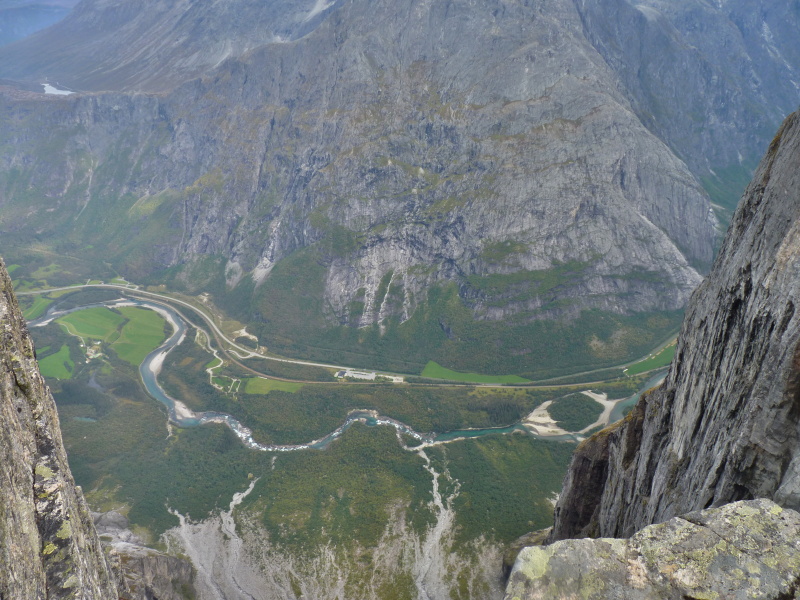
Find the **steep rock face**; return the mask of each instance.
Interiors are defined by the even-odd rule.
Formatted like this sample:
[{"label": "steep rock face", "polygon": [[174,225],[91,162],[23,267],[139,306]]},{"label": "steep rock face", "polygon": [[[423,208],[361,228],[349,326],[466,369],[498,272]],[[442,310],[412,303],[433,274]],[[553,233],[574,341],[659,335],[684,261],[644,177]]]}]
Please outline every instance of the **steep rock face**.
[{"label": "steep rock face", "polygon": [[721,508],[694,512],[661,524],[647,527],[629,539],[597,539],[565,540],[546,547],[530,547],[523,550],[513,570],[506,592],[506,600],[523,600],[545,598],[552,600],[580,598],[587,600],[641,600],[719,598],[774,600],[796,598],[800,576],[800,514],[763,499],[729,504]]},{"label": "steep rock face", "polygon": [[197,595],[194,584],[196,574],[191,562],[141,547],[123,552],[120,557],[121,561],[119,568],[128,590],[124,598],[132,600],[193,600]]},{"label": "steep rock face", "polygon": [[31,341],[11,287],[11,283],[4,265],[0,259],[0,438],[0,595],[3,599],[36,600],[66,598],[107,600],[118,597],[114,576],[107,564],[82,494],[75,484],[68,467],[54,402],[38,370]]},{"label": "steep rock face", "polygon": [[[0,193],[4,231],[68,237],[76,245],[89,234],[97,251],[115,259],[131,277],[211,256],[223,258],[229,286],[249,275],[261,283],[278,262],[300,248],[320,244],[325,265],[323,300],[331,323],[365,326],[394,315],[407,320],[433,284],[455,281],[477,319],[570,317],[590,307],[620,313],[681,308],[711,259],[716,227],[708,200],[687,167],[639,121],[606,63],[585,37],[579,13],[570,0],[531,3],[399,2],[359,0],[332,6],[322,22],[300,40],[261,46],[162,97],[113,94],[3,102],[8,143],[0,156],[5,185]],[[511,276],[499,285],[481,285],[480,277]]]},{"label": "steep rock face", "polygon": [[588,535],[608,537],[628,536],[645,526],[688,511],[744,499],[768,497],[785,507],[800,509],[800,316],[796,308],[800,294],[800,113],[795,113],[785,120],[742,200],[712,272],[692,298],[667,380],[661,387],[645,395],[625,421],[585,441],[575,454],[557,508],[552,540]]},{"label": "steep rock face", "polygon": [[698,176],[712,178],[719,183],[738,166],[753,166],[760,158],[778,123],[797,106],[800,99],[800,47],[796,42],[796,33],[800,24],[800,7],[797,3],[772,0],[729,0],[713,3],[696,0],[583,0],[577,3],[588,39],[618,76],[626,95],[643,123],[670,146]]}]

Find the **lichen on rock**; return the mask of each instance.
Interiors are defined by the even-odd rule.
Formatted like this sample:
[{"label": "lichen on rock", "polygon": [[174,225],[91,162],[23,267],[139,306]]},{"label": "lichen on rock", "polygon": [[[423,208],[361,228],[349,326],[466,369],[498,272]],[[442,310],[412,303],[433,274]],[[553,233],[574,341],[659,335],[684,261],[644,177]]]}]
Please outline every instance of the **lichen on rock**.
[{"label": "lichen on rock", "polygon": [[521,552],[510,578],[505,600],[562,599],[581,598],[585,600],[651,600],[681,598],[720,600],[724,598],[771,600],[795,598],[800,577],[800,514],[790,509],[783,509],[769,500],[743,501],[674,518],[667,522],[647,527],[628,539],[594,539],[566,540],[542,547],[528,547]]}]

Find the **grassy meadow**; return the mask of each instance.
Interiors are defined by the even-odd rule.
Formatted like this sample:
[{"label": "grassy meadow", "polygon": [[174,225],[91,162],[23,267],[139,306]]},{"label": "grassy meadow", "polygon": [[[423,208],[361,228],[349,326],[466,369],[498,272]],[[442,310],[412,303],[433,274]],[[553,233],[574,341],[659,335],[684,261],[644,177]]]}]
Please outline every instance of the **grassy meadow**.
[{"label": "grassy meadow", "polygon": [[279,380],[257,377],[247,379],[245,393],[252,394],[266,395],[274,391],[278,391],[292,393],[296,393],[305,385],[301,383],[281,381]]},{"label": "grassy meadow", "polygon": [[676,349],[676,344],[674,340],[673,342],[658,352],[641,361],[635,363],[626,369],[625,373],[630,376],[637,375],[649,371],[664,367],[669,365],[674,357]]},{"label": "grassy meadow", "polygon": [[124,361],[137,367],[149,353],[160,345],[166,337],[166,322],[159,314],[151,310],[139,307],[121,307],[113,309],[102,307],[93,307],[68,314],[56,320],[70,334],[85,340],[93,340],[105,343]]},{"label": "grassy meadow", "polygon": [[46,356],[39,361],[40,372],[46,377],[61,379],[70,379],[75,368],[75,364],[71,357],[69,348],[67,344],[63,344],[57,352]]},{"label": "grassy meadow", "polygon": [[159,346],[166,339],[165,331],[166,323],[162,316],[151,310],[138,307],[121,307],[118,309],[127,322],[121,330],[119,338],[113,343],[112,347],[119,357],[137,367],[150,352]]},{"label": "grassy meadow", "polygon": [[119,329],[125,322],[125,318],[118,312],[102,307],[96,307],[74,312],[59,318],[57,322],[63,324],[69,334],[82,338],[103,341],[111,344],[119,338]]},{"label": "grassy meadow", "polygon": [[445,368],[433,361],[429,361],[421,373],[421,377],[425,378],[440,379],[470,383],[489,384],[522,384],[529,383],[531,381],[515,375],[484,375],[473,373],[466,373],[455,371]]}]

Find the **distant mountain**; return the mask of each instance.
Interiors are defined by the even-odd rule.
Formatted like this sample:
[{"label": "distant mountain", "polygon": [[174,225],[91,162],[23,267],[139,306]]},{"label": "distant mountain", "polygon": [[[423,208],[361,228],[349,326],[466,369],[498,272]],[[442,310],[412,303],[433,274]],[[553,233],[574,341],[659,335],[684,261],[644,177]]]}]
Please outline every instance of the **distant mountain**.
[{"label": "distant mountain", "polygon": [[[800,2],[779,0],[722,0],[715,2],[700,0],[647,0],[635,3],[624,0],[591,0],[577,3],[587,36],[618,76],[627,96],[645,125],[668,144],[700,178],[710,177],[712,184],[723,185],[737,164],[754,169],[779,123],[800,104],[800,44],[796,35],[800,24]],[[751,177],[749,172],[742,182],[740,192]],[[738,201],[739,193],[731,201]]]},{"label": "distant mountain", "polygon": [[0,4],[0,46],[8,44],[54,24],[65,17],[78,0],[6,0]]},{"label": "distant mountain", "polygon": [[129,91],[166,91],[191,78],[205,74],[228,58],[237,57],[249,50],[273,42],[286,42],[303,36],[319,24],[333,5],[320,0],[233,0],[149,0],[133,2],[121,2],[117,0],[83,0],[69,17],[50,30],[5,50],[0,60],[3,64],[0,76],[13,79],[53,78],[73,89],[88,91],[114,90]]},{"label": "distant mountain", "polygon": [[[759,3],[763,25],[736,21],[745,2],[632,5],[625,0],[423,3],[415,1],[291,2],[128,2],[87,0],[48,32],[0,50],[0,78],[37,81],[47,76],[75,90],[110,91],[54,99],[8,91],[2,106],[5,144],[0,151],[0,226],[7,240],[35,239],[59,251],[108,262],[132,278],[213,292],[282,351],[320,356],[333,351],[390,358],[382,365],[419,364],[433,358],[464,370],[538,373],[621,362],[664,336],[712,260],[717,228],[707,191],[724,204],[768,141],[769,132],[797,99],[794,61],[800,44],[790,33],[798,11],[765,0]],[[711,52],[715,40],[727,51]]]}]

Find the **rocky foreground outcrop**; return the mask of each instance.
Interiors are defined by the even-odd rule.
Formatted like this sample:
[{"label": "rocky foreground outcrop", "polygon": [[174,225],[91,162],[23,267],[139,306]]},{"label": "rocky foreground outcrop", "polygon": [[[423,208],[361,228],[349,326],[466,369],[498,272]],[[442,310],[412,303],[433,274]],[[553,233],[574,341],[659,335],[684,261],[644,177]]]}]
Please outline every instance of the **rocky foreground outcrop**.
[{"label": "rocky foreground outcrop", "polygon": [[32,343],[12,290],[11,283],[4,265],[0,259],[0,596],[3,600],[86,599],[108,600],[119,598],[115,577],[106,560],[85,502],[69,471],[54,401],[38,369]]},{"label": "rocky foreground outcrop", "polygon": [[544,547],[530,547],[523,550],[512,573],[506,595],[507,600],[542,598],[550,600],[581,598],[585,600],[618,599],[622,600],[742,598],[759,600],[796,598],[800,581],[800,514],[767,500],[734,502],[721,508],[695,512],[644,529],[629,539],[566,540]]}]

